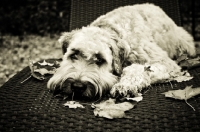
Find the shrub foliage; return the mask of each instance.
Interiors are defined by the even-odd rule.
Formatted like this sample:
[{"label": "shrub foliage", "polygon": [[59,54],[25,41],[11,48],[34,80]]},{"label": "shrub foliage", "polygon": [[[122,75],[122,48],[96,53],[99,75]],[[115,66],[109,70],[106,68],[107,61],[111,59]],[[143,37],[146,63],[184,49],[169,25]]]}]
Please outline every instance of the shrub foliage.
[{"label": "shrub foliage", "polygon": [[[68,31],[69,29],[70,2],[72,0],[0,0],[0,36],[5,34],[17,35],[32,34],[37,34],[42,35],[49,34],[55,34],[59,33],[63,31]],[[199,14],[200,8],[200,1],[194,0],[191,1],[187,0],[179,0],[180,4],[181,16],[183,24],[183,27],[192,34],[195,38],[200,40],[200,23],[199,25],[200,17],[200,12]]]},{"label": "shrub foliage", "polygon": [[0,30],[2,34],[22,35],[23,34],[39,34],[44,35],[47,33],[56,33],[64,31],[69,30],[69,24],[70,0],[17,0],[19,1],[13,0],[1,0],[0,5]]}]

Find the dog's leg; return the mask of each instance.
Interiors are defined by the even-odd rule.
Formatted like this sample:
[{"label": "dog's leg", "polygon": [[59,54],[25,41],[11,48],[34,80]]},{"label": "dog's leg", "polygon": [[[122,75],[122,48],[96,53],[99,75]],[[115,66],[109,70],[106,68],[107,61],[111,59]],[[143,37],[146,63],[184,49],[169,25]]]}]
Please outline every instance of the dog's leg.
[{"label": "dog's leg", "polygon": [[139,92],[140,93],[142,89],[154,83],[159,83],[164,82],[169,80],[173,80],[174,77],[183,74],[181,71],[181,68],[173,61],[169,58],[165,58],[167,59],[157,62],[149,63],[143,64],[145,65],[139,64],[133,64],[125,68],[124,67],[123,73],[119,82],[113,86],[110,92],[113,97],[115,97],[119,95],[122,96],[134,95],[137,96]]},{"label": "dog's leg", "polygon": [[113,86],[110,92],[113,97],[115,97],[119,95],[122,96],[127,96],[129,94],[135,94],[135,95],[145,87],[149,86],[151,84],[150,75],[149,77],[148,72],[145,71],[145,66],[140,64],[132,64],[132,65],[127,67],[123,69],[123,73],[122,73],[120,81]]}]

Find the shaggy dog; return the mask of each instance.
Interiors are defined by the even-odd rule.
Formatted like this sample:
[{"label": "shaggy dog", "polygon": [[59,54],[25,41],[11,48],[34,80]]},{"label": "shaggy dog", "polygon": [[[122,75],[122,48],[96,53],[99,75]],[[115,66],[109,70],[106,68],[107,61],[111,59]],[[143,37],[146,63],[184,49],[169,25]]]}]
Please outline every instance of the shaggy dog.
[{"label": "shaggy dog", "polygon": [[146,87],[153,83],[160,82],[167,80],[171,80],[176,76],[182,75],[181,68],[172,59],[187,53],[190,57],[195,55],[195,48],[192,37],[181,27],[178,27],[164,12],[161,8],[152,4],[142,4],[138,5],[121,7],[101,16],[89,25],[81,29],[63,33],[59,40],[62,45],[64,56],[59,68],[53,76],[48,82],[47,87],[51,90],[59,89],[68,94],[73,94],[80,96],[85,96],[90,98],[99,97],[110,91],[111,96],[116,96],[120,95],[122,96],[135,95],[142,90],[142,88]]}]

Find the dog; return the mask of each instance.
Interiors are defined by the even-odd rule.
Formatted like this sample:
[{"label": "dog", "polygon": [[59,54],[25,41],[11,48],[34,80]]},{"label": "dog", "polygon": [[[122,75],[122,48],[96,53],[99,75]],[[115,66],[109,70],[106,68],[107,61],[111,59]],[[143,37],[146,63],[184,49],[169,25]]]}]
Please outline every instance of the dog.
[{"label": "dog", "polygon": [[169,80],[174,76],[182,75],[181,68],[173,59],[187,53],[190,56],[195,56],[195,47],[192,36],[181,27],[177,26],[172,19],[168,17],[164,11],[159,7],[153,4],[146,3],[144,4],[138,4],[131,6],[120,7],[98,18],[88,26],[68,32],[64,32],[58,41],[62,45],[63,59],[55,74],[51,77],[47,84],[48,89],[53,91],[58,89],[69,95],[74,94],[80,96],[91,98],[97,97],[100,98],[104,95],[110,92],[113,97],[135,95],[144,88],[152,84],[165,80]]}]

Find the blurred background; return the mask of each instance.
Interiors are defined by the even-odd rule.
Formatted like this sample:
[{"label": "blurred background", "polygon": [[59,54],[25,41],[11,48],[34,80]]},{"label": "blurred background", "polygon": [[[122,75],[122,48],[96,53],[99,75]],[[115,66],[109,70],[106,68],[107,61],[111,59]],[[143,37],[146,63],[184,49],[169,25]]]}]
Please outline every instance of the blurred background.
[{"label": "blurred background", "polygon": [[[69,31],[70,2],[70,0],[17,0],[0,0],[0,86],[4,83],[15,74],[21,70],[28,65],[28,59],[35,61],[52,58],[62,58],[61,47],[57,42],[57,41],[62,31]],[[200,0],[180,0],[180,9],[181,13],[182,25],[189,33],[193,35],[195,41],[200,41]]]}]

